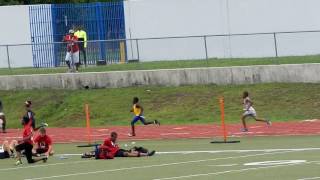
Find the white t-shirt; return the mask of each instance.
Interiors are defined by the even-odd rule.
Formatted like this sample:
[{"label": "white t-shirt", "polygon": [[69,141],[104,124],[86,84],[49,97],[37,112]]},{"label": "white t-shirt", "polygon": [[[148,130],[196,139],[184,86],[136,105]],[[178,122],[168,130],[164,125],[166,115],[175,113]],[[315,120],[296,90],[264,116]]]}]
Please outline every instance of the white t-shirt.
[{"label": "white t-shirt", "polygon": [[251,102],[250,98],[249,97],[245,97],[247,98],[244,98],[243,102],[244,108],[243,110],[248,111],[246,110],[253,111],[254,111],[254,108],[252,107],[250,102]]}]

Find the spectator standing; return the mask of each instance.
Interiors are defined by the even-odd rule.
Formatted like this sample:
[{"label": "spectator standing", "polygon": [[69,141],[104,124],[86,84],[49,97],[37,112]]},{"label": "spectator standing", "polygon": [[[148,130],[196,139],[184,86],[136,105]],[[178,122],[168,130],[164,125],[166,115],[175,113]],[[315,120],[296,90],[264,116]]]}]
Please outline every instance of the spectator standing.
[{"label": "spectator standing", "polygon": [[75,36],[77,36],[79,41],[80,41],[79,44],[79,48],[81,52],[83,55],[83,56],[85,67],[87,66],[86,47],[87,49],[87,35],[86,30],[85,32],[82,26],[78,26],[76,33],[75,31]]},{"label": "spectator standing", "polygon": [[73,29],[70,29],[69,32],[70,33],[63,38],[63,42],[66,42],[67,44],[67,53],[65,59],[69,69],[69,72],[73,72],[74,70],[74,66],[76,67],[76,71],[77,73],[80,65],[79,57],[79,53],[78,38],[78,37],[73,34],[75,33]]}]

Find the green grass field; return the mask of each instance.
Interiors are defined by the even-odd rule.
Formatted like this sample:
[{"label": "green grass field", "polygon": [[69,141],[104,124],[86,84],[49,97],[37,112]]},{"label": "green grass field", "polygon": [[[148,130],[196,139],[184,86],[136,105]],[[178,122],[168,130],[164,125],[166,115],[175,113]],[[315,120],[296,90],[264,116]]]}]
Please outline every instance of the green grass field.
[{"label": "green grass field", "polygon": [[[206,67],[215,67],[238,66],[261,65],[284,64],[292,64],[315,63],[320,63],[320,56],[300,56],[298,57],[290,57],[268,58],[245,58],[223,59],[195,60],[171,61],[165,61],[149,62],[137,63],[117,64],[113,64],[105,66],[90,66],[86,68],[81,68],[79,72],[95,72],[114,71],[137,70],[163,69],[187,68]],[[6,68],[0,69],[0,75],[10,75],[33,74],[39,74],[62,73],[66,73],[66,67],[60,67],[58,68],[14,68],[10,70]]]},{"label": "green grass field", "polygon": [[[294,180],[306,178],[312,178],[319,179],[320,155],[320,145],[319,136],[294,136],[289,137],[250,137],[240,138],[241,143],[231,144],[210,144],[211,139],[168,140],[164,141],[138,141],[135,145],[144,146],[148,148],[157,150],[159,153],[152,157],[142,158],[119,158],[112,160],[81,159],[80,156],[68,156],[68,159],[60,159],[58,154],[81,153],[91,149],[85,148],[77,148],[75,144],[59,144],[55,145],[56,155],[50,158],[47,163],[40,162],[34,165],[23,164],[17,167],[13,165],[16,160],[12,159],[0,160],[0,175],[1,179],[23,180],[27,179],[32,180],[52,179],[75,180],[91,180],[112,179],[123,180],[127,179],[134,180],[156,180],[179,179],[188,179],[207,180],[211,179],[244,180]],[[211,151],[205,152],[181,153],[183,151]],[[174,154],[161,154],[161,152],[177,152]],[[131,144],[131,142],[120,142],[121,147],[125,144]]]},{"label": "green grass field", "polygon": [[32,99],[34,105],[33,108],[36,113],[37,122],[46,121],[52,127],[85,127],[84,104],[89,103],[91,112],[91,125],[96,126],[121,125],[127,125],[132,117],[130,110],[133,96],[137,96],[141,98],[141,103],[144,107],[146,117],[150,119],[157,119],[161,120],[162,124],[191,124],[210,123],[220,118],[218,99],[222,94],[225,98],[225,108],[226,119],[228,123],[239,123],[239,119],[242,112],[242,93],[245,89],[249,91],[255,107],[259,115],[263,117],[270,118],[274,121],[283,121],[312,119],[320,117],[319,101],[320,97],[320,84],[273,84],[240,85],[216,86],[217,85],[199,86],[165,87],[138,87],[110,89],[74,90],[38,90],[16,91],[0,91],[0,96],[4,106],[9,128],[16,128],[20,127],[20,119],[24,111],[23,103],[28,99]]}]

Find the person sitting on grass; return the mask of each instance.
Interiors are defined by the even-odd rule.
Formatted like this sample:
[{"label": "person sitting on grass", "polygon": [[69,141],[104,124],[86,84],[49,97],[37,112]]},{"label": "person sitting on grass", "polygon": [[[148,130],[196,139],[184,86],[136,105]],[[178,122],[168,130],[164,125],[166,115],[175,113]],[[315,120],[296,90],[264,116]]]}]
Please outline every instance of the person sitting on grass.
[{"label": "person sitting on grass", "polygon": [[12,140],[10,144],[9,145],[9,141],[5,140],[2,145],[1,147],[0,145],[0,159],[5,159],[7,158],[14,157],[14,151],[16,144],[17,146],[17,142],[16,140]]},{"label": "person sitting on grass", "polygon": [[34,154],[36,154],[38,156],[44,155],[44,156],[48,157],[53,155],[54,153],[52,143],[52,139],[46,133],[46,129],[43,127],[42,126],[39,130],[39,135],[34,139],[35,147],[33,153]]},{"label": "person sitting on grass", "polygon": [[21,157],[22,151],[24,151],[27,161],[30,164],[40,161],[46,162],[47,161],[47,157],[37,158],[33,159],[32,156],[33,143],[32,138],[33,135],[32,120],[30,119],[26,121],[23,121],[23,132],[22,139],[18,141],[18,145],[15,147],[16,153],[16,158],[17,160],[15,164],[17,165],[21,165],[22,163]]},{"label": "person sitting on grass", "polygon": [[139,99],[138,97],[134,97],[133,100],[133,106],[130,112],[133,112],[135,116],[131,122],[131,133],[129,133],[129,137],[136,136],[135,130],[135,126],[134,126],[136,122],[140,120],[144,125],[156,124],[160,125],[160,122],[158,120],[150,121],[151,122],[146,121],[146,120],[143,115],[144,110],[142,106],[139,103]]},{"label": "person sitting on grass", "polygon": [[117,143],[117,139],[118,135],[116,132],[112,132],[110,136],[110,138],[105,139],[104,143],[99,146],[95,155],[96,155],[96,159],[112,159],[115,157],[138,157],[153,156],[155,153],[155,151],[148,152],[148,151],[144,149],[144,152],[139,151],[135,150],[128,150],[120,149],[120,148]]},{"label": "person sitting on grass", "polygon": [[253,103],[249,97],[249,93],[246,91],[244,91],[243,94],[243,102],[244,108],[243,110],[245,111],[242,116],[241,119],[243,125],[243,129],[240,130],[243,132],[248,132],[248,129],[246,123],[246,118],[251,117],[255,119],[257,121],[264,122],[268,125],[271,126],[271,121],[269,120],[262,119],[258,118],[255,109],[253,107]]}]

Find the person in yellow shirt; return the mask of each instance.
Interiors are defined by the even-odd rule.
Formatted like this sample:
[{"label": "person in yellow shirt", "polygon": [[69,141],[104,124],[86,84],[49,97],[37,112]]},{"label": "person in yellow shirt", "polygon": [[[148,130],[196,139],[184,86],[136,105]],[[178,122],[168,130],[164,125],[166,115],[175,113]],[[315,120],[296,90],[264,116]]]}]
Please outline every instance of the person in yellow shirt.
[{"label": "person in yellow shirt", "polygon": [[139,104],[139,99],[138,97],[134,97],[133,100],[133,106],[130,112],[133,112],[135,116],[131,122],[131,128],[132,132],[128,135],[131,136],[136,136],[135,132],[135,128],[134,124],[138,121],[140,120],[144,125],[155,124],[160,125],[160,122],[158,120],[150,121],[146,121],[146,120],[143,115],[143,111],[144,111],[143,107]]},{"label": "person in yellow shirt", "polygon": [[79,41],[82,41],[79,44],[79,48],[81,53],[82,52],[84,59],[84,63],[86,67],[87,65],[86,53],[87,43],[87,33],[83,30],[82,26],[78,26],[78,27],[75,33],[75,36],[77,36]]}]

